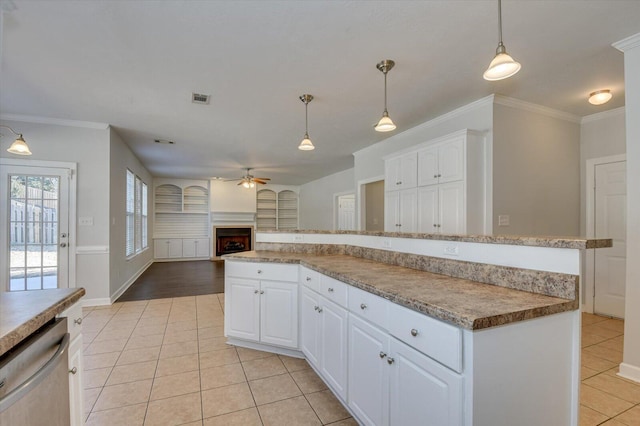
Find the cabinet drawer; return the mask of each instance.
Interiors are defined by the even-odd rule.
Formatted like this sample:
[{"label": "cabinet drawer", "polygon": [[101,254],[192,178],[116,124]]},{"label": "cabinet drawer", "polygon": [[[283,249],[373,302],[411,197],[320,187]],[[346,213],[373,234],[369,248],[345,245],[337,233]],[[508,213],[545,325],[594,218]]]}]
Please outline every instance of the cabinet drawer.
[{"label": "cabinet drawer", "polygon": [[348,285],[342,282],[327,276],[320,274],[320,294],[330,300],[345,308],[347,307],[347,291]]},{"label": "cabinet drawer", "polygon": [[349,311],[388,331],[388,307],[392,303],[383,298],[367,292],[352,286],[348,286],[348,305]]},{"label": "cabinet drawer", "polygon": [[82,330],[82,326],[81,326],[83,319],[82,308],[82,304],[79,302],[77,302],[58,315],[58,317],[67,317],[67,325],[68,331],[70,335],[70,341],[73,341],[77,336],[81,334]]},{"label": "cabinet drawer", "polygon": [[317,292],[321,291],[320,290],[320,273],[305,267],[300,266],[300,283],[309,288]]},{"label": "cabinet drawer", "polygon": [[283,281],[298,282],[298,265],[288,264],[266,263],[225,261],[225,271],[226,275],[234,277],[256,279],[262,279],[278,281]]},{"label": "cabinet drawer", "polygon": [[460,329],[407,308],[391,303],[389,307],[389,332],[397,338],[446,366],[458,372],[462,372],[462,334]]}]

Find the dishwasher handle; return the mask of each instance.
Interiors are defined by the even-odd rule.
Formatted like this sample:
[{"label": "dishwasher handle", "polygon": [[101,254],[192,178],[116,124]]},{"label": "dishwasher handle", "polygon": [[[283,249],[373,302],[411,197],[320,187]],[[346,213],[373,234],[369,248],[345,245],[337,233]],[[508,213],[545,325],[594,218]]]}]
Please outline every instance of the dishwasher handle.
[{"label": "dishwasher handle", "polygon": [[41,382],[52,372],[67,353],[70,340],[70,333],[65,333],[56,352],[39,370],[17,387],[0,399],[0,412],[3,412],[16,402]]}]

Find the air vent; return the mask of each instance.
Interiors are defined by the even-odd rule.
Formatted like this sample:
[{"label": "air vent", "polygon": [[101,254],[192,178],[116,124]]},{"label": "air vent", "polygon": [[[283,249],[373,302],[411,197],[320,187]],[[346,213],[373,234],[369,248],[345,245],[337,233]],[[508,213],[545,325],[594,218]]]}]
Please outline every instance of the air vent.
[{"label": "air vent", "polygon": [[154,142],[160,144],[175,144],[175,142],[170,140],[156,139],[155,138]]},{"label": "air vent", "polygon": [[192,93],[192,102],[198,104],[209,104],[209,102],[210,96],[204,94]]}]

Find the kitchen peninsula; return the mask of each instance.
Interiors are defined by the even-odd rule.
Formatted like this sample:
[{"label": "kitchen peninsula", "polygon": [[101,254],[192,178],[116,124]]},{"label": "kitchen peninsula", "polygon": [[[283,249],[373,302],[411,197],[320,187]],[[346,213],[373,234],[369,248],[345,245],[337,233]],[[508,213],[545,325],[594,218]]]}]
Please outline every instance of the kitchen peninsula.
[{"label": "kitchen peninsula", "polygon": [[362,424],[497,425],[578,424],[580,330],[579,295],[580,278],[585,249],[611,247],[611,240],[498,236],[473,236],[352,232],[291,231],[256,233],[256,251],[226,256],[225,333],[230,344],[304,357],[348,409]]}]

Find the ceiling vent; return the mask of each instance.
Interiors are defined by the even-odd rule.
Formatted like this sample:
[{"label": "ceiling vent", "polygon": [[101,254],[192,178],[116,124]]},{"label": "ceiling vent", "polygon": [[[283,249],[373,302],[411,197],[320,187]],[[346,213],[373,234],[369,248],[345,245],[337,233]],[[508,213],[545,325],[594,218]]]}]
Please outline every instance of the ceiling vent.
[{"label": "ceiling vent", "polygon": [[199,104],[209,104],[210,96],[211,95],[200,94],[196,93],[192,93],[192,103]]},{"label": "ceiling vent", "polygon": [[154,139],[154,142],[160,144],[175,144],[175,142],[170,140],[158,139]]}]

